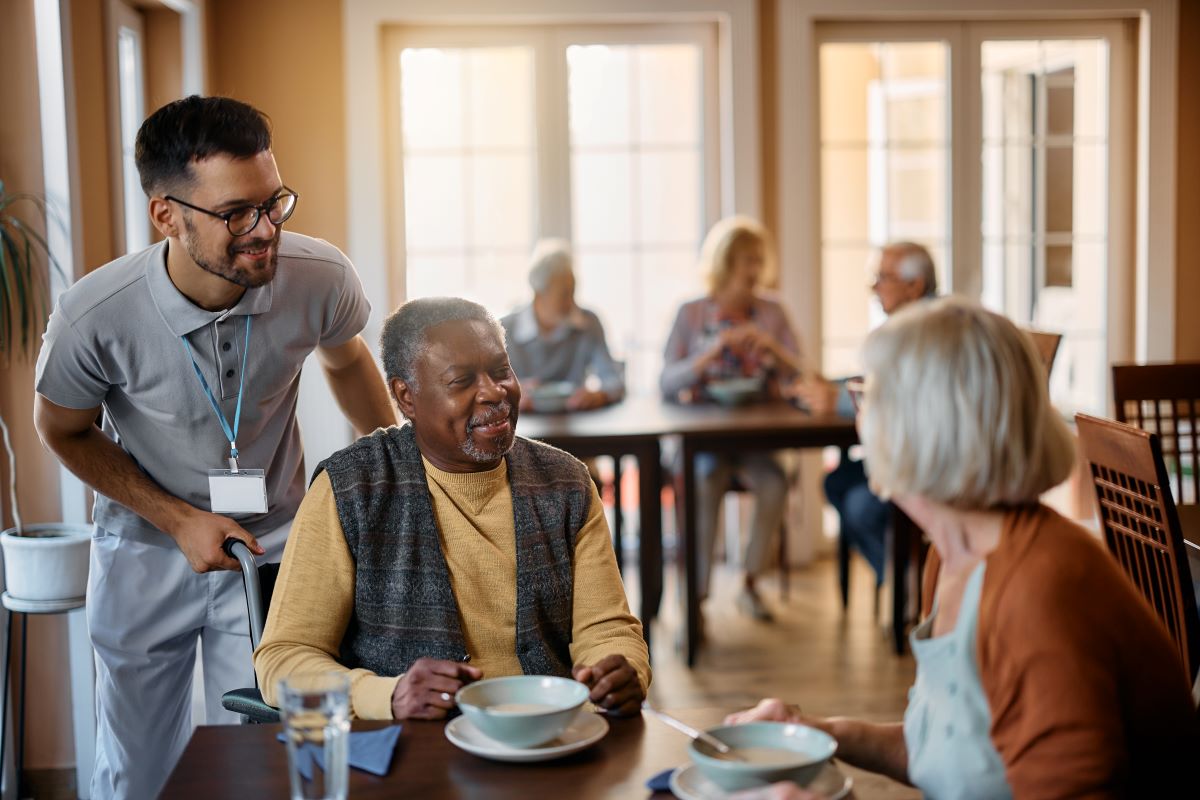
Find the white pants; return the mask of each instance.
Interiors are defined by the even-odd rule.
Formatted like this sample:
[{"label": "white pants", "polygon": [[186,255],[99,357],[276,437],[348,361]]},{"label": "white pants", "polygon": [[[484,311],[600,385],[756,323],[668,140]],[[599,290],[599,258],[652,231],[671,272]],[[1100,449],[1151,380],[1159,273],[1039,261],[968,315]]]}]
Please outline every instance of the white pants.
[{"label": "white pants", "polygon": [[[255,686],[244,591],[240,572],[194,573],[183,554],[164,536],[168,546],[158,546],[96,528],[93,538],[87,602],[88,623],[96,658],[97,748],[90,796],[96,800],[156,798],[193,731],[191,701],[197,642],[201,641],[206,712],[208,724],[234,724],[239,718],[221,707],[221,697],[228,690]],[[257,539],[266,550],[259,563],[279,561],[291,522]]]}]

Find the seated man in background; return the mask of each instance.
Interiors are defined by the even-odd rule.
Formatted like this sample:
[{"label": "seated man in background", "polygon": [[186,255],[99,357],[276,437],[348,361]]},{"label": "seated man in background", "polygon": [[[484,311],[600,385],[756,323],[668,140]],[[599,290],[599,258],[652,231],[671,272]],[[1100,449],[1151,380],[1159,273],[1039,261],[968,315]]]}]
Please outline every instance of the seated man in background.
[{"label": "seated man in background", "polygon": [[[851,460],[844,450],[840,463],[824,480],[825,496],[839,513],[840,533],[846,543],[859,551],[875,571],[877,585],[882,583],[885,569],[885,533],[891,517],[890,505],[871,493],[862,461]],[[879,265],[872,287],[884,313],[889,316],[904,306],[916,300],[935,296],[937,291],[936,274],[932,258],[924,246],[910,242],[896,242],[885,246],[879,253]],[[815,378],[793,384],[788,393],[800,400],[815,414],[835,412],[842,416],[854,417],[855,410],[844,381],[831,382]]]},{"label": "seated man in background", "polygon": [[410,300],[386,320],[380,341],[389,389],[409,424],[375,431],[321,463],[295,520],[255,664],[265,701],[276,705],[278,681],[291,675],[332,670],[350,673],[352,715],[367,719],[442,718],[454,704],[454,694],[464,683],[483,678],[534,673],[572,677],[592,687],[591,700],[608,713],[637,714],[651,679],[648,654],[639,621],[630,614],[598,495],[584,465],[567,453],[514,435],[522,391],[505,354],[503,330],[483,307],[454,297]]},{"label": "seated man in background", "polygon": [[618,401],[624,396],[624,383],[621,371],[609,352],[601,322],[595,314],[576,305],[574,297],[576,284],[569,244],[560,238],[538,241],[532,254],[529,281],[535,295],[531,303],[502,318],[512,368],[527,390],[522,400],[522,410],[539,410],[530,388],[553,383],[568,383],[575,387],[566,401],[566,410],[584,410],[596,408]]}]

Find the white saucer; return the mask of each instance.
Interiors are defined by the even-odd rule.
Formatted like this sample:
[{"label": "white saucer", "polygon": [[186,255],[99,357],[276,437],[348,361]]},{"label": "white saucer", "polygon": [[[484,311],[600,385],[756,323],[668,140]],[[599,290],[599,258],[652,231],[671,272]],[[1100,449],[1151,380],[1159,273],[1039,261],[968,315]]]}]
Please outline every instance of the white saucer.
[{"label": "white saucer", "polygon": [[[692,763],[674,770],[670,779],[670,789],[679,800],[723,800],[729,796],[725,791],[702,775],[698,767]],[[806,788],[832,800],[839,800],[848,796],[852,788],[853,782],[851,778],[839,770],[831,761]]]},{"label": "white saucer", "polygon": [[587,748],[605,736],[610,728],[607,720],[598,714],[584,711],[580,713],[559,737],[545,744],[529,748],[516,748],[499,742],[483,734],[464,716],[457,717],[445,726],[445,734],[448,740],[461,749],[478,756],[493,760],[511,762],[534,762],[550,760],[566,756]]}]

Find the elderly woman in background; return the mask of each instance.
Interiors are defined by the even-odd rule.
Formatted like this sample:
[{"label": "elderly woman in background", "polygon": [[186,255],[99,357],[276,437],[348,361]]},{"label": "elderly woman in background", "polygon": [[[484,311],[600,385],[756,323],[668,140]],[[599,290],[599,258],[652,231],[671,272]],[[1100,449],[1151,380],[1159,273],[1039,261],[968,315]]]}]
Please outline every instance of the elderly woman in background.
[{"label": "elderly woman in background", "polygon": [[[989,797],[1158,797],[1169,787],[1184,786],[1200,745],[1187,677],[1167,632],[1095,536],[1038,502],[1040,494],[1067,478],[1074,462],[1073,435],[1049,403],[1043,367],[1030,341],[1009,320],[964,301],[947,298],[903,309],[870,336],[863,351],[867,377],[858,422],[873,490],[897,503],[926,533],[932,545],[925,576],[925,619],[910,636],[918,670],[903,723],[878,724],[842,718],[818,719],[773,699],[730,718],[735,723],[763,720],[797,722],[823,729],[838,740],[838,759],[916,785],[930,798]],[[780,786],[760,796],[811,797],[809,793]]]},{"label": "elderly woman in background", "polygon": [[[709,293],[682,305],[667,341],[660,387],[666,398],[691,402],[707,399],[705,388],[712,381],[733,378],[760,378],[765,393],[778,398],[781,384],[792,380],[799,374],[799,344],[782,305],[760,292],[769,261],[769,237],[760,223],[745,217],[730,217],[716,224],[704,239],[700,262],[708,277]],[[699,598],[707,598],[711,557],[721,500],[735,475],[755,496],[750,536],[744,557],[745,579],[737,604],[746,615],[768,622],[772,617],[755,588],[756,576],[765,568],[770,539],[779,533],[786,502],[787,480],[783,466],[775,454],[756,452],[733,456],[699,455],[695,464],[698,493]]]}]

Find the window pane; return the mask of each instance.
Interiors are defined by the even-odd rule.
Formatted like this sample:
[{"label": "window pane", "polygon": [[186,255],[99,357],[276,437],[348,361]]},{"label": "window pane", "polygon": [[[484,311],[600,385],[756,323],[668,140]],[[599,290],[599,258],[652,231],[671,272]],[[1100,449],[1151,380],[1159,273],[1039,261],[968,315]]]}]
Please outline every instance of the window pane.
[{"label": "window pane", "polygon": [[981,80],[985,134],[983,166],[984,301],[1017,321],[1065,334],[1051,382],[1052,398],[1065,411],[1103,411],[1105,401],[1106,338],[1107,150],[1104,120],[1107,114],[1107,44],[1097,40],[985,41],[981,53],[984,70]]},{"label": "window pane", "polygon": [[627,153],[605,154],[579,153],[572,156],[572,207],[576,242],[580,246],[599,244],[628,246],[632,244],[632,216],[636,211],[631,181],[632,159]]},{"label": "window pane", "polygon": [[506,147],[527,148],[533,145],[533,122],[531,114],[513,112],[533,108],[533,76],[532,53],[526,48],[492,48],[471,51],[467,54],[470,130],[469,144],[478,147]]},{"label": "window pane", "polygon": [[449,155],[445,156],[414,156],[405,159],[404,172],[405,196],[406,240],[409,251],[448,249],[461,247],[465,236],[463,210],[464,163],[461,157]]},{"label": "window pane", "polygon": [[697,145],[701,129],[701,66],[699,49],[692,45],[655,45],[638,47],[635,61],[639,95],[638,110],[638,135],[641,141],[654,144],[674,144]]},{"label": "window pane", "polygon": [[631,137],[630,58],[632,48],[603,45],[573,45],[567,48],[569,75],[569,113],[571,142],[574,147],[627,144]]},{"label": "window pane", "polygon": [[823,44],[820,49],[821,164],[822,272],[822,364],[828,374],[859,372],[858,350],[869,329],[883,319],[866,274],[868,262],[873,272],[876,249],[890,241],[911,240],[934,245],[935,266],[942,277],[950,273],[950,264],[944,263],[950,239],[947,175],[949,170],[947,72],[949,47],[943,42],[883,42]]},{"label": "window pane", "polygon": [[649,392],[657,386],[663,342],[679,302],[703,292],[703,278],[694,265],[705,225],[704,210],[707,191],[704,165],[703,58],[699,45],[674,43],[613,46],[573,45],[566,50],[569,74],[572,227],[581,275],[577,295],[581,304],[603,314],[611,347],[626,361],[626,378],[631,392]]},{"label": "window pane", "polygon": [[535,188],[533,54],[529,47],[501,47],[404,49],[400,57],[404,171],[407,296],[454,295],[475,299],[499,315],[525,296],[525,270],[535,231]]},{"label": "window pane", "polygon": [[650,152],[639,156],[637,160],[642,204],[639,223],[643,241],[649,243],[682,245],[689,248],[700,240],[702,222],[696,202],[679,202],[679,198],[702,198],[701,172],[698,152],[680,152]]}]

